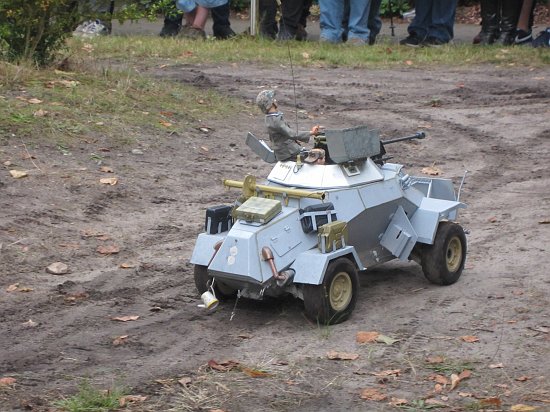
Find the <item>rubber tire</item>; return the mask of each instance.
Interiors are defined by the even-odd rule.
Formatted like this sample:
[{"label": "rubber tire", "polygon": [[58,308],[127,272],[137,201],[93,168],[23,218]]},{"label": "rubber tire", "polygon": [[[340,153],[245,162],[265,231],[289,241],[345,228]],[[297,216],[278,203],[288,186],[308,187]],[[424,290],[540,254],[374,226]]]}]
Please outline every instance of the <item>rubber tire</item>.
[{"label": "rubber tire", "polygon": [[[201,265],[194,265],[194,277],[195,285],[200,296],[209,289],[207,285],[212,279],[212,277],[208,275],[208,271],[207,266]],[[238,291],[218,281],[214,282],[214,288],[216,295],[219,300],[229,299],[235,297]]]},{"label": "rubber tire", "polygon": [[[422,250],[422,256],[421,260],[423,273],[428,280],[432,283],[440,285],[449,285],[453,284],[458,280],[462,273],[466,259],[467,245],[466,237],[463,228],[458,224],[451,222],[441,222],[438,227],[434,243],[433,245],[425,245]],[[456,262],[450,266],[457,266],[449,268],[448,261],[449,253],[452,260]],[[454,242],[459,242],[460,246],[459,250],[453,250],[452,243],[457,248],[458,244]],[[460,256],[452,256],[453,253]],[[460,260],[458,265],[456,259]]]},{"label": "rubber tire", "polygon": [[[341,323],[349,318],[354,309],[356,304],[359,286],[359,279],[355,265],[348,258],[338,258],[329,263],[324,278],[323,283],[319,285],[303,284],[303,296],[306,315],[312,320],[321,325],[328,325]],[[351,286],[351,299],[344,308],[334,308],[329,297],[329,293],[332,283],[338,275],[343,273],[348,276]]]}]

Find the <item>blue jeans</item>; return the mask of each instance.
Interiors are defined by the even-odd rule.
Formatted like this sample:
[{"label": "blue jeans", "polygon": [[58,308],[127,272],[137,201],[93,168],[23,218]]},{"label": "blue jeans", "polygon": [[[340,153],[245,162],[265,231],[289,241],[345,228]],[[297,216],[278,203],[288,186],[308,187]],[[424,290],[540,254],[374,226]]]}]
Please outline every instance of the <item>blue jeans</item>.
[{"label": "blue jeans", "polygon": [[449,42],[454,36],[454,32],[453,28],[454,24],[456,10],[457,0],[416,0],[415,5],[415,10],[416,16],[408,27],[408,31],[410,35],[415,35],[423,40],[427,37],[433,37],[445,43]]},{"label": "blue jeans", "polygon": [[[342,41],[342,36],[344,29],[342,23],[344,15],[344,4],[343,0],[319,0],[320,12],[320,17],[321,39],[334,43],[338,43]],[[371,0],[350,0],[350,9],[348,27],[348,39],[358,38],[368,43],[370,32],[368,25]]]}]

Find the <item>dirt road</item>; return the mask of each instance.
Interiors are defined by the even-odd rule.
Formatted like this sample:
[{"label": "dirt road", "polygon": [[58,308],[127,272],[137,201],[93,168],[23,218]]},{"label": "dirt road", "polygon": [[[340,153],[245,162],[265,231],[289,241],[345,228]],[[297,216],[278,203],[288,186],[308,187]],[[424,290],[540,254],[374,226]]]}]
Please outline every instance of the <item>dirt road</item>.
[{"label": "dirt road", "polygon": [[[49,146],[23,147],[18,140],[0,146],[0,160],[15,162],[29,170],[28,178],[13,180],[5,169],[0,176],[0,377],[15,377],[14,385],[0,386],[0,411],[48,410],[50,401],[74,392],[83,378],[100,387],[118,384],[149,399],[131,406],[129,410],[206,410],[218,408],[228,411],[294,410],[391,410],[401,402],[419,410],[438,402],[447,411],[483,406],[507,410],[518,403],[550,409],[549,245],[550,239],[550,68],[528,70],[487,66],[462,68],[370,70],[311,68],[295,70],[300,123],[305,128],[317,123],[334,128],[368,124],[381,129],[383,137],[399,137],[421,129],[429,134],[423,141],[390,146],[394,161],[404,164],[411,175],[420,175],[422,167],[435,165],[458,185],[465,170],[469,171],[461,198],[469,207],[461,212],[460,223],[469,231],[467,267],[458,283],[445,288],[429,284],[416,263],[389,263],[362,274],[358,305],[349,321],[328,328],[306,321],[300,300],[239,301],[233,321],[228,321],[235,302],[223,304],[212,314],[199,308],[189,259],[197,234],[202,230],[205,207],[234,201],[239,192],[222,189],[221,178],[241,179],[248,172],[262,178],[270,170],[243,143],[247,131],[263,135],[263,119],[251,102],[262,86],[277,87],[280,105],[294,124],[292,80],[288,67],[265,68],[248,65],[169,67],[148,74],[189,83],[250,102],[250,110],[209,125],[209,132],[188,128],[156,142],[144,135],[134,147],[113,148],[106,139],[71,149],[67,155]],[[357,344],[355,338],[358,331],[375,331],[397,340],[393,343]],[[69,265],[70,273],[63,275],[46,274],[45,267],[58,260]],[[356,360],[340,361],[326,359],[331,350],[359,355]],[[466,369],[472,372],[451,391],[451,378]],[[240,368],[231,363],[213,369],[205,366],[209,360],[239,362]],[[99,184],[104,177],[117,177],[116,185]],[[89,153],[102,153],[101,165]],[[124,322],[113,317],[140,316]],[[118,346],[112,341],[126,335]],[[36,157],[29,160],[26,149]]]}]

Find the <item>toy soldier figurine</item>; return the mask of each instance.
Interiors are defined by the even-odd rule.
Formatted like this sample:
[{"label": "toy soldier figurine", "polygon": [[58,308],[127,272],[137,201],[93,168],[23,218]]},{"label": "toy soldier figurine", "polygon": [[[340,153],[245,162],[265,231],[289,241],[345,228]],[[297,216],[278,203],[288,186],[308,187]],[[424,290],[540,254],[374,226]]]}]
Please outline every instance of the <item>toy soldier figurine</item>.
[{"label": "toy soldier figurine", "polygon": [[272,144],[276,159],[279,161],[284,161],[294,159],[302,151],[302,147],[297,141],[308,142],[311,136],[319,134],[320,126],[313,126],[310,131],[304,131],[296,132],[291,129],[284,119],[282,112],[278,111],[277,103],[275,99],[275,90],[264,90],[259,93],[256,99],[256,103],[265,115],[265,122],[270,140]]}]

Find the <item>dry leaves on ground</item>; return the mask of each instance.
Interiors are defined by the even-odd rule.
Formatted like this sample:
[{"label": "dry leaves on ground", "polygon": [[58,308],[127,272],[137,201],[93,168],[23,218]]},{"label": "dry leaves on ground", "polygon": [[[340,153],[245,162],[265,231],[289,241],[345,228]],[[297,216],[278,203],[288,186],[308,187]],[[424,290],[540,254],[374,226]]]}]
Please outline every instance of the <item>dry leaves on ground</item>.
[{"label": "dry leaves on ground", "polygon": [[114,321],[126,322],[130,321],[134,321],[140,318],[140,316],[136,315],[132,315],[128,316],[124,316],[114,317],[110,319]]},{"label": "dry leaves on ground", "polygon": [[126,344],[128,341],[128,335],[123,335],[115,338],[112,342],[113,346],[118,346]]},{"label": "dry leaves on ground", "polygon": [[438,176],[442,174],[442,170],[437,167],[434,165],[422,168],[421,171],[421,173],[433,176]]},{"label": "dry leaves on ground", "polygon": [[111,185],[112,186],[117,184],[118,182],[118,178],[116,177],[112,177],[108,178],[101,178],[100,181],[101,184]]},{"label": "dry leaves on ground", "polygon": [[9,172],[12,177],[18,179],[18,178],[22,178],[28,176],[28,173],[25,171],[16,170],[14,169],[15,170],[10,170]]},{"label": "dry leaves on ground", "polygon": [[360,344],[369,343],[375,343],[373,342],[384,343],[390,345],[398,341],[398,340],[379,333],[375,331],[359,331],[356,335],[356,342]]},{"label": "dry leaves on ground", "polygon": [[101,245],[96,248],[98,253],[106,255],[116,254],[120,252],[120,248],[118,246],[114,245]]},{"label": "dry leaves on ground", "polygon": [[465,342],[470,343],[478,342],[479,340],[479,338],[475,336],[469,335],[464,335],[466,336],[461,336],[460,339]]},{"label": "dry leaves on ground", "polygon": [[387,399],[387,395],[383,394],[379,389],[375,388],[366,388],[362,390],[360,395],[361,399],[367,400],[378,401],[383,401]]},{"label": "dry leaves on ground", "polygon": [[327,358],[331,360],[356,360],[359,356],[358,354],[352,353],[340,352],[334,351],[331,351],[327,352]]},{"label": "dry leaves on ground", "polygon": [[466,379],[470,377],[471,377],[471,371],[469,370],[464,370],[459,374],[452,374],[451,377],[451,385],[450,390],[454,390],[462,380]]},{"label": "dry leaves on ground", "polygon": [[126,395],[128,396],[124,396],[119,399],[119,405],[120,407],[124,407],[130,404],[144,402],[147,398],[146,396],[136,395]]},{"label": "dry leaves on ground", "polygon": [[8,386],[13,385],[16,381],[16,379],[11,377],[2,377],[4,378],[0,378],[0,386]]}]

